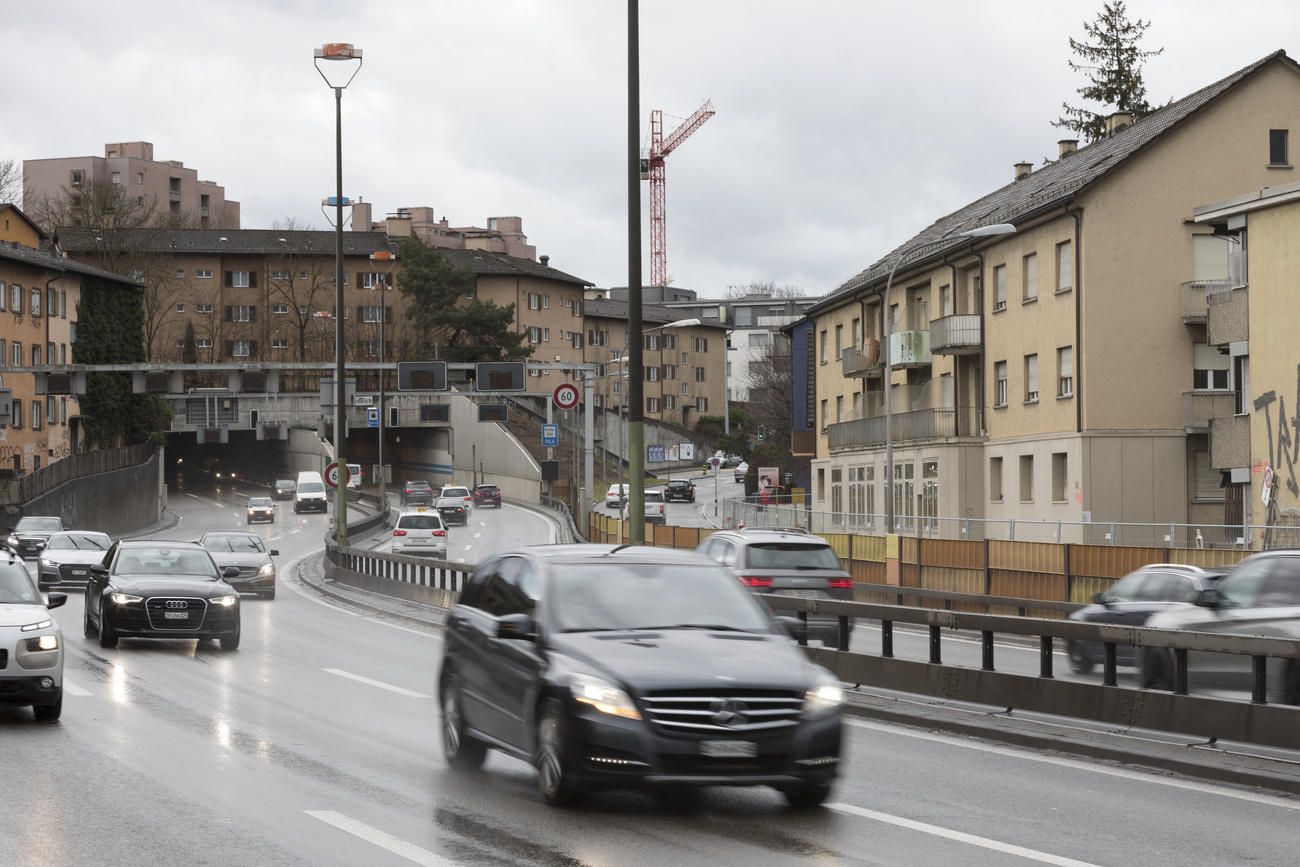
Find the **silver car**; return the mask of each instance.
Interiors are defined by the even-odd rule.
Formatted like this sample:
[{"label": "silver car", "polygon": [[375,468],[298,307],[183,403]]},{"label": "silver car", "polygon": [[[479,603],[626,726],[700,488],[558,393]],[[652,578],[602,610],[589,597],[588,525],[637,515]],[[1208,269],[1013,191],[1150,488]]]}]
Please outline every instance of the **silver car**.
[{"label": "silver car", "polygon": [[101,561],[112,542],[109,536],[101,532],[89,531],[64,531],[51,535],[40,557],[38,569],[38,583],[41,590],[59,586],[70,586],[84,589],[90,578],[90,566]]},{"label": "silver car", "polygon": [[238,576],[224,579],[240,593],[253,593],[263,598],[274,599],[276,594],[276,568],[271,558],[280,554],[277,549],[267,549],[259,536],[254,533],[234,531],[213,531],[204,534],[198,541],[212,556],[219,569],[232,565],[239,569]]},{"label": "silver car", "polygon": [[31,706],[37,720],[52,721],[59,719],[62,705],[64,652],[61,629],[48,610],[66,603],[66,594],[55,592],[44,598],[20,558],[6,551],[0,553],[0,659],[5,661],[0,667],[0,704]]},{"label": "silver car", "polygon": [[447,555],[447,529],[439,513],[433,508],[401,512],[392,531],[392,553],[412,556],[424,555],[444,559]]},{"label": "silver car", "polygon": [[[1300,640],[1300,549],[1261,552],[1242,561],[1212,588],[1201,591],[1193,605],[1154,614],[1145,625],[1152,627],[1212,633],[1241,634]],[[1251,659],[1244,654],[1188,653],[1188,667],[1193,683],[1235,689],[1250,689]],[[1300,660],[1269,659],[1267,665],[1269,700],[1300,705]],[[1140,683],[1145,687],[1173,689],[1174,663],[1172,652],[1164,648],[1143,648],[1139,656]]]}]

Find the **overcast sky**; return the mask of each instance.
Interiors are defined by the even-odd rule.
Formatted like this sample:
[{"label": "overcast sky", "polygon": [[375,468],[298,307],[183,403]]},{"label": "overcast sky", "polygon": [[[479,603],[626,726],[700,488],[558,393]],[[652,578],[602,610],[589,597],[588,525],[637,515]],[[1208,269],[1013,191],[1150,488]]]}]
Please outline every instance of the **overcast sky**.
[{"label": "overcast sky", "polygon": [[[242,204],[242,228],[268,228],[290,216],[309,227],[330,228],[318,205],[335,187],[334,96],[312,65],[312,50],[326,42],[351,42],[365,51],[365,64],[343,97],[344,194],[372,202],[376,218],[404,206],[431,206],[453,225],[485,225],[489,216],[521,216],[528,240],[558,268],[604,287],[627,285],[626,4],[623,0],[212,0],[202,3],[52,0],[42,4],[5,4],[6,78],[0,160],[102,155],[105,142],[149,140],[157,160],[181,160]],[[1080,38],[1102,3],[1047,0],[799,0],[640,0],[641,144],[647,146],[649,110],[661,108],[669,131],[710,98],[718,113],[667,159],[667,269],[673,283],[715,297],[731,286],[766,281],[823,295],[940,216],[1010,182],[1017,160],[1041,164],[1070,133],[1049,125],[1085,79],[1067,68],[1068,37]],[[1183,96],[1281,47],[1300,59],[1300,4],[1292,0],[1129,0],[1129,16],[1151,21],[1142,45],[1164,50],[1143,71],[1152,104]],[[649,282],[648,216],[643,215],[643,281]],[[643,212],[648,215],[648,184],[641,184]]]}]

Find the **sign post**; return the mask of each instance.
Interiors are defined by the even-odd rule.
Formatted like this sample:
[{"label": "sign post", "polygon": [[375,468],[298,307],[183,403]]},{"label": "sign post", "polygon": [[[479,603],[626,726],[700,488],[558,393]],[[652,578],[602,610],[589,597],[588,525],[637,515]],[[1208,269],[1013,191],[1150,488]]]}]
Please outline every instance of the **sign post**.
[{"label": "sign post", "polygon": [[710,458],[709,462],[712,467],[713,471],[715,494],[715,500],[714,504],[715,518],[718,514],[718,502],[719,496],[718,481],[722,459],[716,456]]},{"label": "sign post", "polygon": [[346,486],[350,476],[350,472],[346,465],[343,465],[341,470],[339,462],[334,462],[327,466],[324,478],[327,485],[332,488],[339,488],[341,485]]}]

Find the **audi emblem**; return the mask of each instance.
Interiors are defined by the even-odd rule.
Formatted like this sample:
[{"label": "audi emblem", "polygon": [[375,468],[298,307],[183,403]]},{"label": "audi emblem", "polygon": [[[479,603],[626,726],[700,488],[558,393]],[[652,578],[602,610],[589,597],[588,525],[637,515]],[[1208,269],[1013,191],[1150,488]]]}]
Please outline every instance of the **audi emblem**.
[{"label": "audi emblem", "polygon": [[748,721],[747,713],[749,709],[743,702],[731,699],[716,699],[711,703],[709,708],[712,713],[711,720],[714,724],[722,727],[731,728],[745,725]]},{"label": "audi emblem", "polygon": [[165,607],[168,609],[184,609],[188,608],[188,602],[184,600],[169,600],[165,602]]}]

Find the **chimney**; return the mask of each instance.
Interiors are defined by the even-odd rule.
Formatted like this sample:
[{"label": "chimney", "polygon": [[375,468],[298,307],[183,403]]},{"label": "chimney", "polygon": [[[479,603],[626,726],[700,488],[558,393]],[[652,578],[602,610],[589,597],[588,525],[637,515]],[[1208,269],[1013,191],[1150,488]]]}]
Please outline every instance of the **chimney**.
[{"label": "chimney", "polygon": [[1032,171],[1032,163],[1023,161],[1014,164],[1014,180],[1018,181],[1030,175]]},{"label": "chimney", "polygon": [[1078,139],[1063,139],[1058,141],[1059,153],[1059,158],[1063,158],[1077,151]]},{"label": "chimney", "polygon": [[542,267],[549,267],[549,255],[539,255],[539,262]]},{"label": "chimney", "polygon": [[1126,127],[1133,123],[1131,112],[1116,112],[1107,117],[1105,126],[1107,138],[1112,137]]}]

